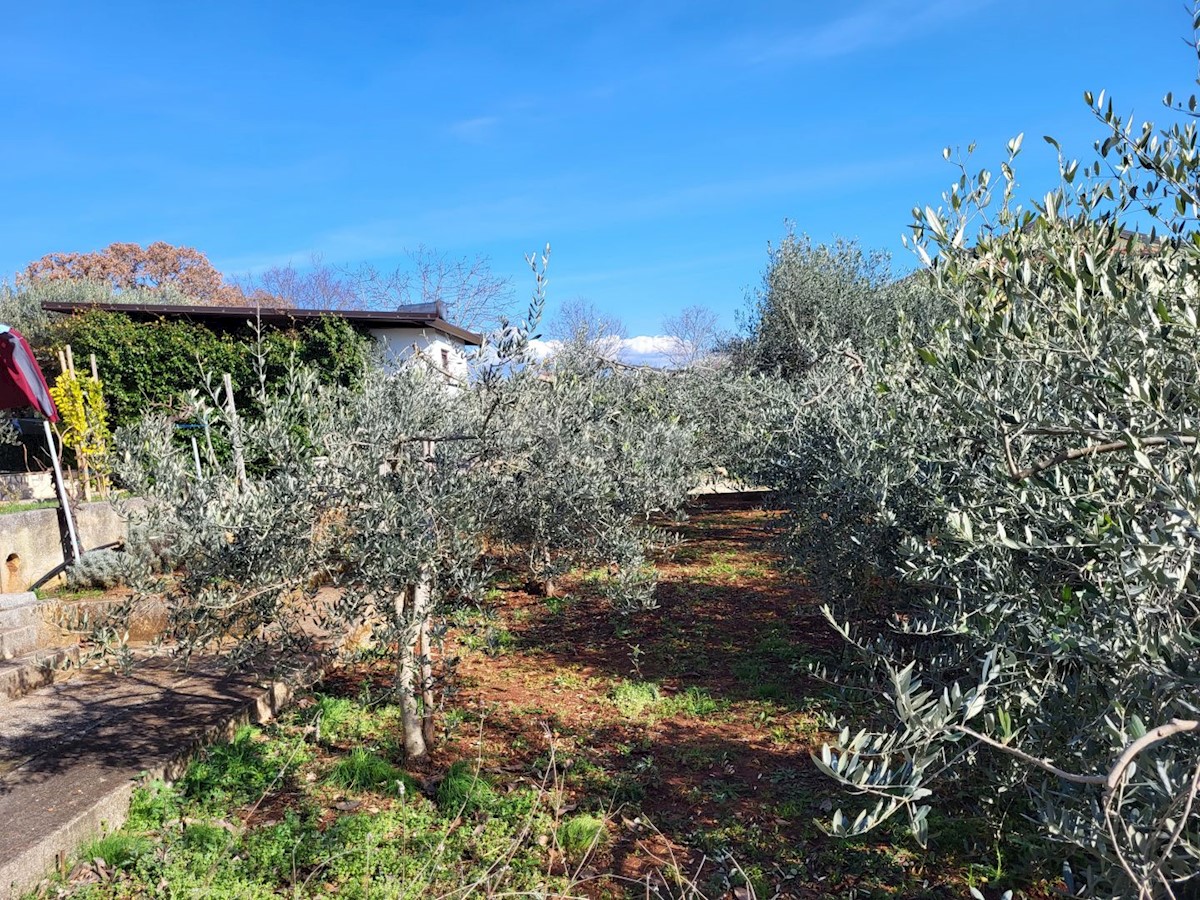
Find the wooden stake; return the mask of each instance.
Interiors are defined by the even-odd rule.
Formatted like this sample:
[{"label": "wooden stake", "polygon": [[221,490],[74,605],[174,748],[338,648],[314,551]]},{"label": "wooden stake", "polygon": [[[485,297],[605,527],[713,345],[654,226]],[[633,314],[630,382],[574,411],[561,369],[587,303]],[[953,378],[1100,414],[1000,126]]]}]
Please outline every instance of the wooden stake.
[{"label": "wooden stake", "polygon": [[227,415],[230,422],[230,433],[235,471],[238,486],[243,489],[247,484],[247,478],[240,425],[236,408],[231,377],[230,373],[223,373],[223,380]]},{"label": "wooden stake", "polygon": [[212,441],[210,425],[206,415],[202,422],[205,438],[207,459],[211,467],[217,465],[217,459]]},{"label": "wooden stake", "polygon": [[91,376],[94,381],[99,381],[98,374],[98,370],[96,357],[94,353],[90,353],[90,358]]},{"label": "wooden stake", "polygon": [[197,441],[195,436],[191,435],[191,442],[196,472],[198,480],[203,480],[200,455]]},{"label": "wooden stake", "polygon": [[433,746],[436,737],[434,718],[434,698],[431,651],[431,643],[429,637],[429,622],[427,617],[420,624],[418,643],[419,668],[422,692],[422,733],[427,746]]},{"label": "wooden stake", "polygon": [[72,349],[70,343],[65,346],[67,362],[67,371],[73,376],[75,373],[75,368]]}]

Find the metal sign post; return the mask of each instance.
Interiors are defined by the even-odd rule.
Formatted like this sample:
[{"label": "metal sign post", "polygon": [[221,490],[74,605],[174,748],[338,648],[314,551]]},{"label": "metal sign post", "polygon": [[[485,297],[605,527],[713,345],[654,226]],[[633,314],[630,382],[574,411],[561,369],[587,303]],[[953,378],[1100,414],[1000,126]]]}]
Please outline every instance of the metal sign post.
[{"label": "metal sign post", "polygon": [[61,513],[65,521],[69,538],[70,563],[75,564],[79,562],[81,553],[78,537],[65,484],[62,473],[59,455],[56,449],[53,433],[48,420],[44,419],[42,421],[48,447],[52,460],[56,491],[59,501]]}]

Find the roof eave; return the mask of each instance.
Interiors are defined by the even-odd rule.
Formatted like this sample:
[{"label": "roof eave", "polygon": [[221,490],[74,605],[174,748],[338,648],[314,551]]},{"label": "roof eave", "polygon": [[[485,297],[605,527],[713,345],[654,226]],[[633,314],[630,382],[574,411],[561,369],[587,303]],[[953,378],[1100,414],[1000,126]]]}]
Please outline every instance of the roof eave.
[{"label": "roof eave", "polygon": [[402,311],[313,309],[290,307],[247,306],[243,307],[164,304],[80,303],[47,301],[42,303],[44,311],[66,314],[73,314],[93,310],[149,316],[208,319],[285,320],[312,319],[329,316],[366,327],[396,327],[430,329],[454,338],[472,346],[480,346],[482,336],[441,319],[439,307],[429,304],[417,305],[412,312],[407,314]]}]

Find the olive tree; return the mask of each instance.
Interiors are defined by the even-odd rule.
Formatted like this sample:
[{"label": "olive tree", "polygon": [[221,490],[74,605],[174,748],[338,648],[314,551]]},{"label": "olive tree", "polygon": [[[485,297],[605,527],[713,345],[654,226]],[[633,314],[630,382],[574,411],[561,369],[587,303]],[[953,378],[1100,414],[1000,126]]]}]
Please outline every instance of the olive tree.
[{"label": "olive tree", "polygon": [[621,610],[653,607],[654,572],[648,555],[663,544],[663,534],[652,520],[677,514],[698,477],[695,427],[674,414],[662,394],[663,374],[613,364],[582,349],[557,355],[551,367],[522,371],[501,389],[511,406],[497,426],[501,447],[498,489],[504,494],[493,523],[495,531],[522,548],[529,568],[547,595],[555,592],[555,577],[579,565],[606,566],[609,574],[603,583],[610,598]]},{"label": "olive tree", "polygon": [[277,392],[261,376],[252,417],[236,410],[228,377],[192,396],[192,418],[207,425],[196,449],[177,438],[173,421],[150,417],[125,433],[119,475],[147,504],[137,523],[146,550],[169,546],[176,573],[156,581],[146,566],[139,583],[166,596],[171,615],[170,632],[184,655],[221,649],[233,662],[269,659],[286,668],[310,667],[336,647],[368,637],[393,655],[406,752],[411,760],[426,754],[433,735],[435,647],[441,613],[456,599],[482,597],[490,571],[484,545],[517,545],[539,579],[579,562],[611,565],[614,600],[623,608],[650,605],[653,584],[644,561],[657,538],[647,519],[656,511],[676,509],[689,485],[683,466],[690,431],[680,422],[648,419],[647,391],[634,379],[561,365],[552,375],[537,370],[523,355],[544,303],[546,254],[535,268],[537,285],[527,320],[503,324],[484,349],[473,382],[456,391],[419,365],[395,373],[369,372],[355,388],[319,384],[309,372],[297,368]]},{"label": "olive tree", "polygon": [[[900,812],[923,842],[929,809],[949,784],[971,791],[999,822],[1006,811],[1037,817],[1050,841],[1062,842],[1088,896],[1182,897],[1200,872],[1200,674],[1196,653],[1200,592],[1195,563],[1200,535],[1200,311],[1200,246],[1194,239],[1200,204],[1200,166],[1193,124],[1135,127],[1090,93],[1086,99],[1107,131],[1091,163],[1060,157],[1060,184],[1026,210],[1017,205],[1014,169],[1022,141],[1014,138],[998,175],[959,165],[960,178],[939,207],[915,211],[914,243],[953,315],[910,354],[864,365],[811,429],[797,431],[834,474],[809,480],[804,512],[811,530],[829,527],[845,544],[849,564],[882,578],[904,577],[890,630],[866,628],[862,597],[849,596],[829,615],[886,695],[865,729],[846,729],[817,759],[821,768],[868,802],[854,817],[835,813],[832,831],[859,834]],[[1156,220],[1148,235],[1131,225]]]},{"label": "olive tree", "polygon": [[830,353],[841,353],[846,348],[882,347],[895,332],[902,318],[923,326],[940,315],[940,304],[921,273],[905,278],[895,278],[888,253],[864,250],[857,242],[839,238],[831,244],[814,244],[807,235],[798,235],[791,226],[779,244],[768,246],[768,262],[761,287],[752,294],[741,318],[743,335],[728,342],[726,348],[741,368],[766,373],[777,373],[788,379],[800,378],[824,361]]}]

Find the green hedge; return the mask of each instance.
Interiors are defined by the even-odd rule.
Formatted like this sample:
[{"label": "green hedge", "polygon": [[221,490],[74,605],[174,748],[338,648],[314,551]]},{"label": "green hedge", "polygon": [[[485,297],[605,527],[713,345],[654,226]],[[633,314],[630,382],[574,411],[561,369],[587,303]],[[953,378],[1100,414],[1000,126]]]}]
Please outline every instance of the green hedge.
[{"label": "green hedge", "polygon": [[[217,329],[172,318],[140,323],[122,313],[91,311],[53,320],[46,343],[41,346],[47,378],[52,381],[59,369],[55,351],[70,343],[78,367],[86,366],[89,354],[95,353],[113,427],[129,424],[151,411],[176,408],[178,395],[194,388],[203,390],[205,372],[212,372],[218,381],[223,372],[231,373],[240,404],[245,407],[257,382],[255,371],[256,336],[247,322]],[[372,336],[333,316],[293,323],[286,327],[262,326],[268,384],[276,384],[285,376],[290,359],[315,368],[325,381],[351,385],[357,383],[376,346]]]}]

